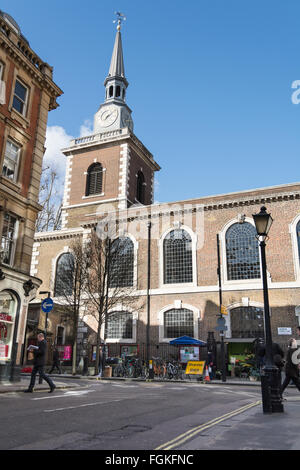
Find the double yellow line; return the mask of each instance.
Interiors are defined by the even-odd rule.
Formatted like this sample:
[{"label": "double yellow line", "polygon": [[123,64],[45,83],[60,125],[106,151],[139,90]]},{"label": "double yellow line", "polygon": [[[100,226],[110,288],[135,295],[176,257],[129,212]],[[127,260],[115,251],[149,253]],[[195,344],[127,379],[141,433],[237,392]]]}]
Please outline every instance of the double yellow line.
[{"label": "double yellow line", "polygon": [[261,404],[261,400],[253,403],[246,405],[240,408],[226,414],[212,420],[204,424],[198,426],[178,436],[172,440],[156,448],[155,450],[170,450],[184,443],[188,440],[205,430],[223,421],[241,413],[257,405]]}]

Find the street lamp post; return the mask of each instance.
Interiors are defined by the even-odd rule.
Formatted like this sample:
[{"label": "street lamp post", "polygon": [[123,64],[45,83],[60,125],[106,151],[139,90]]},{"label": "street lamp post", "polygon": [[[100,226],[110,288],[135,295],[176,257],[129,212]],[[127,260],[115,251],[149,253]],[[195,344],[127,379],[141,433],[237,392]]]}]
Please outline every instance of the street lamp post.
[{"label": "street lamp post", "polygon": [[269,303],[267,279],[266,254],[265,255],[266,240],[273,221],[271,215],[266,212],[266,207],[262,206],[259,214],[254,214],[253,217],[257,233],[257,237],[259,242],[261,254],[263,288],[264,302],[264,315],[265,337],[265,363],[262,368],[261,379],[263,413],[284,412],[280,391],[281,383],[281,377],[279,369],[274,365],[272,349],[272,338]]}]

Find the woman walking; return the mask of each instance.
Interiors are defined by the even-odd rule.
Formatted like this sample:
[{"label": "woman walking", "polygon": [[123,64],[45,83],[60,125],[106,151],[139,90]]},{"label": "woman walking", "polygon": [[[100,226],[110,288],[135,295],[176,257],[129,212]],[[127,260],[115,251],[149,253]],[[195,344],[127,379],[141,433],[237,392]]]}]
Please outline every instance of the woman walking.
[{"label": "woman walking", "polygon": [[296,386],[299,391],[300,391],[300,386],[299,373],[298,364],[293,361],[293,355],[298,348],[296,340],[292,338],[292,339],[289,340],[285,368],[285,372],[286,376],[284,382],[282,383],[281,390],[281,397],[283,393],[283,392],[290,382],[292,379],[292,381]]}]

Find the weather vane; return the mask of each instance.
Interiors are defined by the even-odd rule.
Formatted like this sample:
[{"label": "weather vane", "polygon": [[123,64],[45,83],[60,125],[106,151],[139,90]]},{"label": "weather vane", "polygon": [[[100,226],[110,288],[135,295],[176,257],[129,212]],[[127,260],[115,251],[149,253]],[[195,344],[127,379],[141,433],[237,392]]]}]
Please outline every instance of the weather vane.
[{"label": "weather vane", "polygon": [[118,22],[117,29],[119,32],[121,29],[121,25],[123,21],[126,21],[126,18],[124,14],[120,12],[115,12],[115,13],[117,17],[117,19],[112,22],[114,23]]}]

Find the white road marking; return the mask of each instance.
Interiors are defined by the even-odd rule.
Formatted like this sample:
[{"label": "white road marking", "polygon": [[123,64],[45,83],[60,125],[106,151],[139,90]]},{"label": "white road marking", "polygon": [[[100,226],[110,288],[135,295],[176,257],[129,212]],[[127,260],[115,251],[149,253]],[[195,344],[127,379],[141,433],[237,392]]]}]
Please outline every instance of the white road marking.
[{"label": "white road marking", "polygon": [[56,398],[67,397],[82,396],[92,392],[95,392],[95,390],[76,390],[72,391],[63,392],[65,393],[61,395],[54,394],[56,395],[51,395],[43,397],[35,398],[31,399],[34,401],[39,400],[51,399]]},{"label": "white road marking", "polygon": [[109,401],[103,402],[98,402],[90,403],[74,406],[65,407],[59,408],[54,409],[44,410],[44,412],[49,413],[57,411],[62,411],[66,410],[79,408],[86,407],[90,406],[103,405],[115,402],[119,402],[123,400],[124,398],[120,399],[112,400]]}]

